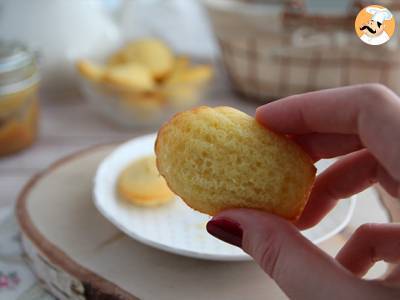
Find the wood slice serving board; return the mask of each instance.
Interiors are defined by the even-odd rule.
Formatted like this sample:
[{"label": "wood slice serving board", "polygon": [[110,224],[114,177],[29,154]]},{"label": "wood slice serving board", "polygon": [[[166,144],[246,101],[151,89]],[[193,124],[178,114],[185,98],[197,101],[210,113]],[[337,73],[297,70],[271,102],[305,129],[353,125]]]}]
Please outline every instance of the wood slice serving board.
[{"label": "wood slice serving board", "polygon": [[[16,213],[21,232],[22,243],[34,271],[49,291],[59,299],[209,299],[287,299],[271,278],[266,275],[252,262],[216,262],[187,258],[163,252],[144,245],[126,236],[118,230],[101,215],[97,211],[92,202],[92,179],[101,160],[113,150],[114,146],[109,145],[96,147],[70,156],[56,163],[30,181],[21,194],[18,200]],[[324,249],[334,254],[343,243],[343,237],[337,236],[321,245]]]}]

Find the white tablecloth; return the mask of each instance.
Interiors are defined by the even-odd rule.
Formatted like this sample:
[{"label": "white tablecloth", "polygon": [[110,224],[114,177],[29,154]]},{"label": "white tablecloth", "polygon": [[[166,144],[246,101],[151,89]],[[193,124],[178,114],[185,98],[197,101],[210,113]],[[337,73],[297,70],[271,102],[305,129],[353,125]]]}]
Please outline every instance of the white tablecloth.
[{"label": "white tablecloth", "polygon": [[19,236],[17,224],[11,207],[7,207],[0,210],[0,300],[53,300],[54,298],[45,291],[37,280],[27,264],[19,242]]}]

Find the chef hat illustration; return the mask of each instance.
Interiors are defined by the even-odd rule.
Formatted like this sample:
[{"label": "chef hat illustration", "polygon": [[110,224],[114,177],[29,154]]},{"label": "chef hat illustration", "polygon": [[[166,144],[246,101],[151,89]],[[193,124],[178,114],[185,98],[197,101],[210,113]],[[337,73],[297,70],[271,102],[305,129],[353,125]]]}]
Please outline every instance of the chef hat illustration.
[{"label": "chef hat illustration", "polygon": [[372,18],[371,19],[376,22],[383,24],[385,20],[389,20],[392,18],[392,14],[391,13],[388,9],[384,8],[371,7],[367,7],[366,10],[367,13],[372,14]]}]

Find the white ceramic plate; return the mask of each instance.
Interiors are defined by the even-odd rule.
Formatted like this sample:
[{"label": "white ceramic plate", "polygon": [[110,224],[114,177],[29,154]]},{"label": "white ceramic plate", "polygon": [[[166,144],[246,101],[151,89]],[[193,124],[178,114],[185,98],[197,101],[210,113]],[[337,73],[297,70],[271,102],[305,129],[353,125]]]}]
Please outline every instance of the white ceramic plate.
[{"label": "white ceramic plate", "polygon": [[[243,261],[251,258],[240,249],[227,244],[216,239],[206,232],[205,226],[210,217],[195,211],[190,208],[178,197],[172,202],[163,206],[148,208],[131,205],[119,200],[115,190],[116,179],[129,162],[140,157],[154,153],[154,145],[156,134],[136,138],[122,145],[105,158],[98,168],[94,182],[94,202],[99,211],[110,221],[129,236],[147,245],[176,254],[204,259],[227,261]],[[327,215],[323,221],[313,228],[302,232],[306,237],[316,244],[321,242],[336,234],[347,225],[352,215],[356,199],[352,198],[347,201],[342,201]],[[325,161],[317,165],[319,171],[325,168],[330,163]]]}]

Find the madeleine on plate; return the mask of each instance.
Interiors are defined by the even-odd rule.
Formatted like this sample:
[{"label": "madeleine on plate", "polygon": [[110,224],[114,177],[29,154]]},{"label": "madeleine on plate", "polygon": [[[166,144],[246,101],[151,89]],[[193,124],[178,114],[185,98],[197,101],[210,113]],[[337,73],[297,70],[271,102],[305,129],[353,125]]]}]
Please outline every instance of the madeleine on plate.
[{"label": "madeleine on plate", "polygon": [[168,187],[163,177],[161,177],[156,167],[154,154],[134,161],[125,168],[120,175],[117,182],[117,192],[120,198],[121,198],[125,201],[142,206],[151,206],[163,204],[173,200],[174,195]]}]

